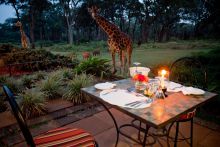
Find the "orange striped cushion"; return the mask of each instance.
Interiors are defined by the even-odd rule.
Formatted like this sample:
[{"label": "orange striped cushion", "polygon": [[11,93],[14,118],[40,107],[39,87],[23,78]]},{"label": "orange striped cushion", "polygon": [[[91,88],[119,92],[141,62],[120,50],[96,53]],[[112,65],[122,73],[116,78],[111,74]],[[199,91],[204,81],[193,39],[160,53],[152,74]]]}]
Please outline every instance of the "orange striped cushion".
[{"label": "orange striped cushion", "polygon": [[88,133],[81,129],[76,128],[70,129],[72,128],[60,128],[52,130],[51,130],[45,133],[44,134],[34,138],[34,143],[35,141],[36,146],[41,147],[56,146],[56,147],[60,146],[65,147],[93,147],[95,146],[95,142],[93,137]]},{"label": "orange striped cushion", "polygon": [[181,121],[182,120],[189,119],[195,116],[196,110],[195,108],[193,111],[189,112],[186,114],[181,115],[178,120]]}]

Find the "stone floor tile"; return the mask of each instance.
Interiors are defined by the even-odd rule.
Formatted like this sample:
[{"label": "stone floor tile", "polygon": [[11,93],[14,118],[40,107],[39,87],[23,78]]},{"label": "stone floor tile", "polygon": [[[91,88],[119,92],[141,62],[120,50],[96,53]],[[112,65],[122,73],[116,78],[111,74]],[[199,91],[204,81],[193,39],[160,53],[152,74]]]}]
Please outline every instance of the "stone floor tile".
[{"label": "stone floor tile", "polygon": [[197,144],[200,145],[202,147],[219,147],[220,145],[219,140],[220,142],[220,132],[213,131],[209,131],[211,132],[202,140]]},{"label": "stone floor tile", "polygon": [[89,132],[93,135],[95,135],[107,130],[111,128],[112,126],[107,123],[101,119],[97,117],[93,116],[89,117],[88,117],[78,121],[65,126],[66,127],[82,128],[83,129]]}]

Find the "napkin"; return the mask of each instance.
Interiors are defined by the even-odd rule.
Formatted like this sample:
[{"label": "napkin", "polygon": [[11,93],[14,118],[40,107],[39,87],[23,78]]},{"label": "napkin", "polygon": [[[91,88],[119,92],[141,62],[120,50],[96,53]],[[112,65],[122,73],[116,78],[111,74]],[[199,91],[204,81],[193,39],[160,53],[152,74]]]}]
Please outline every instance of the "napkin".
[{"label": "napkin", "polygon": [[191,87],[183,87],[182,89],[182,93],[185,95],[192,95],[190,94],[195,95],[202,95],[206,92],[205,91],[197,88]]},{"label": "napkin", "polygon": [[138,101],[144,101],[148,99],[150,99],[149,98],[139,94],[136,94],[132,92],[128,92],[127,90],[119,89],[115,89],[110,91],[108,90],[104,90],[100,92],[100,97],[105,101],[111,104],[116,105],[121,107],[125,107],[135,109],[139,109],[148,107],[152,104],[150,103],[143,103],[137,107],[135,106],[125,105],[127,104]]},{"label": "napkin", "polygon": [[165,82],[165,86],[167,87],[167,91],[170,92],[178,92],[182,91],[183,85],[179,84],[180,83],[170,82]]}]

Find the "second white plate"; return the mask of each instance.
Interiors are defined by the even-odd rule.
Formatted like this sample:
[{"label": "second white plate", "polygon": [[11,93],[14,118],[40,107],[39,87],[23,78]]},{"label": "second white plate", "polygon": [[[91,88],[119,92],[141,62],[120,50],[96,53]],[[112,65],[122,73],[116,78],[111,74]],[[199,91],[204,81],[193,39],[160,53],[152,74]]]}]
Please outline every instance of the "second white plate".
[{"label": "second white plate", "polygon": [[106,83],[99,83],[93,86],[97,89],[102,90],[111,89],[115,87],[117,85],[109,82],[104,82]]}]

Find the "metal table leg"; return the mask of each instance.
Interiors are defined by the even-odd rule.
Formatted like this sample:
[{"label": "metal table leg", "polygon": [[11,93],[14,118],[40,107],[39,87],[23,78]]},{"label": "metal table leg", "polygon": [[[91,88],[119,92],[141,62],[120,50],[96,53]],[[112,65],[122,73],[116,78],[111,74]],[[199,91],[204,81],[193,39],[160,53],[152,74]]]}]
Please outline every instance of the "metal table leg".
[{"label": "metal table leg", "polygon": [[117,145],[118,143],[120,130],[119,129],[116,121],[113,115],[107,107],[107,106],[102,103],[103,102],[98,101],[106,110],[111,117],[114,123],[116,129],[117,135],[115,146],[116,147],[117,147]]},{"label": "metal table leg", "polygon": [[145,130],[143,143],[143,147],[145,147],[146,144],[148,131],[150,127],[146,124],[146,129]]}]

